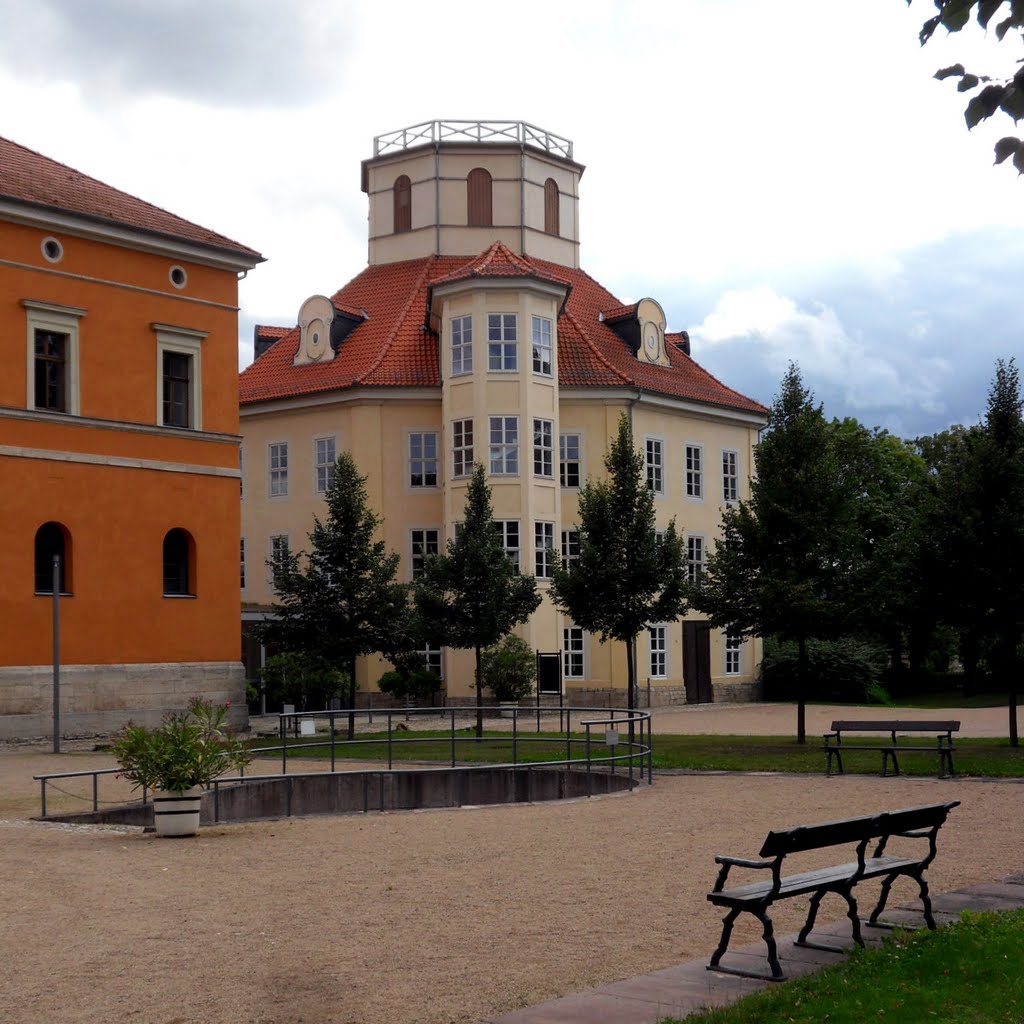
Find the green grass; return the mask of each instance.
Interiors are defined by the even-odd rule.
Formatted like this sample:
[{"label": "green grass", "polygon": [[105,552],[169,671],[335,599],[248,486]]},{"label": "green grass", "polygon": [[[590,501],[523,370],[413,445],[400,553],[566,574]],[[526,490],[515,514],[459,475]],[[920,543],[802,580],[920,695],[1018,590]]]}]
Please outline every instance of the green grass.
[{"label": "green grass", "polygon": [[[655,769],[684,769],[698,771],[753,771],[822,774],[826,765],[819,736],[810,736],[805,746],[798,745],[793,738],[773,736],[655,735],[653,761]],[[984,739],[961,740],[955,747],[954,764],[958,775],[993,777],[1024,777],[1024,747],[1012,748],[1006,739]],[[450,736],[446,729],[427,732],[396,733],[393,748],[394,762],[449,762],[451,757]],[[512,762],[512,743],[508,732],[487,732],[488,742],[478,745],[470,728],[456,733],[456,760],[459,764]],[[520,735],[515,760],[522,762],[561,760],[565,757],[565,735],[525,732]],[[387,760],[386,733],[361,735],[362,742],[350,746],[339,738],[336,747],[336,757],[379,762]],[[881,754],[877,751],[857,751],[856,740],[842,746],[847,773],[880,774]],[[936,777],[939,762],[934,752],[907,754],[901,758],[901,768],[906,775]],[[316,746],[295,749],[288,758],[311,757],[321,759],[330,757],[330,745],[321,743]],[[573,758],[584,758],[583,734],[574,733]],[[592,755],[596,757],[609,754],[602,737],[592,741]],[[310,741],[290,740],[292,745]]]},{"label": "green grass", "polygon": [[863,1024],[867,1021],[883,1021],[887,1024],[919,1024],[930,1021],[946,1024],[1019,1024],[1024,1018],[1024,974],[1019,970],[1020,952],[1024,944],[1024,910],[1002,913],[964,913],[962,921],[934,932],[896,933],[879,949],[855,949],[844,962],[747,998],[727,1008],[686,1017],[686,1024],[763,1024],[777,1021],[798,1024]]},{"label": "green grass", "polygon": [[941,709],[1007,707],[1008,701],[1007,694],[979,694],[965,695],[960,691],[949,691],[894,698],[889,706],[926,709]]}]

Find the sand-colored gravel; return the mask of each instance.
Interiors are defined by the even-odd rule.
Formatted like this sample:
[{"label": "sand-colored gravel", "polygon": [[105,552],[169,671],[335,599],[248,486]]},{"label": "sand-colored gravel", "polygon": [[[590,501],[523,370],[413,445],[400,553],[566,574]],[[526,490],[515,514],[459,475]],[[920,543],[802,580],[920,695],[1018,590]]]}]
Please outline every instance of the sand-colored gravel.
[{"label": "sand-colored gravel", "polygon": [[[478,1021],[484,1016],[709,954],[717,939],[719,918],[703,897],[715,877],[714,853],[754,854],[767,828],[940,800],[961,799],[940,837],[939,856],[928,874],[935,892],[1024,870],[1024,787],[1014,782],[914,780],[873,777],[664,775],[634,794],[554,804],[315,818],[207,828],[196,839],[160,840],[144,832],[29,822],[38,805],[33,773],[101,766],[103,755],[7,749],[0,752],[0,1017],[7,1024],[118,1022],[232,1024],[399,1024]],[[722,709],[711,727],[687,731],[766,732],[764,711]],[[800,906],[783,905],[774,917],[780,930],[796,926]],[[663,731],[684,731],[678,721],[701,713],[658,715]],[[739,724],[746,713],[761,724]],[[749,928],[737,940],[757,937]]]}]

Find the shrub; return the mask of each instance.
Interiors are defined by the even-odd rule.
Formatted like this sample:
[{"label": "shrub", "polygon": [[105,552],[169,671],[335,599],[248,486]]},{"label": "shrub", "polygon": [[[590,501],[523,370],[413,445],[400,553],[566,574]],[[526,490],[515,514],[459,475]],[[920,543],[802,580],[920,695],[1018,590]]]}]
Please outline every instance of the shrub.
[{"label": "shrub", "polygon": [[410,698],[417,700],[430,700],[442,687],[442,681],[437,674],[424,668],[405,672],[394,669],[384,673],[378,681],[378,690],[399,700]]},{"label": "shrub", "polygon": [[536,675],[536,656],[526,641],[510,633],[497,644],[483,651],[481,658],[481,672],[483,685],[497,701],[519,701],[533,692]]},{"label": "shrub", "polygon": [[[806,699],[846,702],[889,703],[889,694],[882,685],[881,678],[885,663],[885,652],[879,645],[854,637],[846,637],[833,640],[807,640],[808,677],[805,686]],[[797,694],[798,648],[796,642],[788,641],[780,642],[769,637],[765,642],[761,670],[764,694],[766,700],[795,700]]]},{"label": "shrub", "polygon": [[297,711],[319,710],[326,709],[330,700],[340,695],[347,680],[347,674],[333,667],[317,656],[298,652],[287,652],[270,656],[260,674],[262,684],[269,700],[293,704]]}]

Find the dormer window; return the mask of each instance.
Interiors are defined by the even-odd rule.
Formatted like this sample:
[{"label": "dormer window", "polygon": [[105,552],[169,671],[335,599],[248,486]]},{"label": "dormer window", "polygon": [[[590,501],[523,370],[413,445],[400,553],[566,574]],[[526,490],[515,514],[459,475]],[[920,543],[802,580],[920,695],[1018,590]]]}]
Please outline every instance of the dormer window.
[{"label": "dormer window", "polygon": [[548,178],[545,183],[544,192],[545,232],[556,236],[560,235],[559,214],[559,191],[557,183],[553,178]]},{"label": "dormer window", "polygon": [[469,226],[493,226],[492,209],[492,177],[486,169],[480,168],[475,168],[467,175],[467,201],[468,205],[467,222]]},{"label": "dormer window", "polygon": [[407,175],[401,175],[396,179],[393,187],[394,221],[394,233],[403,233],[411,230],[411,181]]}]

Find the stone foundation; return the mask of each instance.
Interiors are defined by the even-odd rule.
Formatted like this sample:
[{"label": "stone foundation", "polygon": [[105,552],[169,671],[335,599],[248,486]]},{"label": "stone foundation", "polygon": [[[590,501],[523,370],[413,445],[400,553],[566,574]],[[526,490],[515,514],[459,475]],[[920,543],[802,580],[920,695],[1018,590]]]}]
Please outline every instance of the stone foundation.
[{"label": "stone foundation", "polygon": [[[63,665],[60,670],[60,729],[63,738],[107,737],[129,721],[151,727],[159,724],[167,710],[183,710],[192,696],[202,696],[216,703],[230,702],[229,722],[238,729],[248,725],[243,668],[240,662],[213,662],[209,663],[177,663],[85,665]],[[22,740],[52,738],[52,709],[53,675],[51,666],[0,667],[0,740]]]}]

